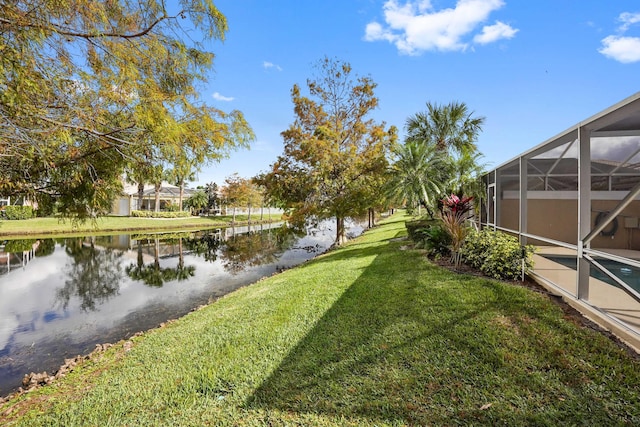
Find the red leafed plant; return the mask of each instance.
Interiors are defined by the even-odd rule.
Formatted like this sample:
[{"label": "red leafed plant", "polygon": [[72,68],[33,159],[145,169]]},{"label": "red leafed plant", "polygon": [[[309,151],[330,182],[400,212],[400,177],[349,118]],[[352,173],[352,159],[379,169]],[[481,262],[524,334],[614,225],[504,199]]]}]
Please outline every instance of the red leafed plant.
[{"label": "red leafed plant", "polygon": [[441,214],[441,218],[444,228],[451,237],[452,241],[450,249],[451,251],[451,259],[455,266],[459,267],[461,260],[460,253],[459,253],[468,232],[469,228],[466,222],[469,217],[469,213],[473,207],[472,203],[473,197],[465,197],[461,198],[453,194],[442,199],[443,208]]}]

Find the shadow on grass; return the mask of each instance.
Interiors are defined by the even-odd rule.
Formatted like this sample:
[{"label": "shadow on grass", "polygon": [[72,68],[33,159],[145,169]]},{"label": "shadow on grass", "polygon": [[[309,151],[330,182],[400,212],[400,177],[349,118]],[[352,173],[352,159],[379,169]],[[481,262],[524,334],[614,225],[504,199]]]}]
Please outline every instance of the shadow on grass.
[{"label": "shadow on grass", "polygon": [[[555,343],[547,352],[540,350],[540,360],[528,360],[544,342],[535,332],[536,324],[556,322],[537,315],[546,309],[526,299],[522,290],[511,291],[506,285],[465,275],[457,276],[419,260],[419,255],[414,252],[354,247],[331,257],[376,256],[374,260],[342,296],[245,402],[246,409],[275,409],[280,411],[341,417],[356,422],[365,418],[375,424],[381,422],[421,425],[468,423],[491,423],[497,420],[521,424],[557,422],[565,418],[555,406],[565,401],[556,397],[571,387],[573,373],[561,373],[565,367],[554,360],[558,355]],[[570,412],[585,406],[600,419],[608,420],[605,405],[579,390]],[[489,412],[481,406],[499,399],[503,400]],[[514,323],[508,326],[492,324],[496,319]],[[546,412],[537,411],[536,404],[546,405]],[[425,285],[424,275],[431,277]],[[394,274],[400,268],[405,274]]]}]

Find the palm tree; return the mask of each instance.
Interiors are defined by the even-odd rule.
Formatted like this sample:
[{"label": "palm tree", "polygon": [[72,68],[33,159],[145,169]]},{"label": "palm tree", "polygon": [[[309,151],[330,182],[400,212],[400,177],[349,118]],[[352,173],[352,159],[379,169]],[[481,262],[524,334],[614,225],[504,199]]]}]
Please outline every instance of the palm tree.
[{"label": "palm tree", "polygon": [[207,206],[209,200],[209,196],[201,189],[197,189],[185,203],[186,206],[192,209],[196,212],[200,211],[202,209]]},{"label": "palm tree", "polygon": [[475,143],[485,119],[484,117],[472,117],[473,113],[469,111],[465,103],[452,102],[447,105],[440,105],[427,102],[427,111],[418,113],[408,119],[405,126],[407,133],[406,141],[434,145],[439,152],[462,153],[466,151],[474,152],[478,149]]},{"label": "palm tree", "polygon": [[450,176],[447,185],[447,194],[456,194],[461,197],[464,195],[473,197],[478,201],[484,194],[484,188],[479,178],[483,175],[488,163],[480,163],[480,159],[484,156],[478,152],[465,152],[459,155],[450,159]]},{"label": "palm tree", "polygon": [[443,185],[446,181],[443,173],[447,171],[445,157],[434,145],[420,144],[408,141],[403,145],[399,146],[394,152],[396,158],[390,167],[389,172],[390,178],[387,184],[387,194],[392,201],[404,203],[411,208],[418,207],[418,215],[420,215],[420,208],[423,203],[432,216],[431,207],[443,192]]}]

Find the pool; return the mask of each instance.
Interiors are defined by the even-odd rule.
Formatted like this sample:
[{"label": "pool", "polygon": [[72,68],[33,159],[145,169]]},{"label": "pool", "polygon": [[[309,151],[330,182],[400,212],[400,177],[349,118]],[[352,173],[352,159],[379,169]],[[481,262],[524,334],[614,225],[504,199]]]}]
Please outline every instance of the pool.
[{"label": "pool", "polygon": [[[619,262],[607,259],[597,258],[596,261],[637,292],[640,293],[640,268],[633,267]],[[541,255],[545,258],[562,265],[576,270],[577,261],[576,257],[553,255]],[[620,287],[618,284],[590,263],[590,276],[616,287]]]}]

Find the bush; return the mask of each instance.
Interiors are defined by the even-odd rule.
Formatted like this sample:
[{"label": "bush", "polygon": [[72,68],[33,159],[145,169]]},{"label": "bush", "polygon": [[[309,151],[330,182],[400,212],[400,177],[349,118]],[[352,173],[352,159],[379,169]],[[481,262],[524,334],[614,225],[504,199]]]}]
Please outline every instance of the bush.
[{"label": "bush", "polygon": [[525,258],[525,273],[532,271],[534,247],[531,245],[521,246],[517,238],[502,232],[487,228],[480,231],[474,230],[470,231],[460,252],[463,262],[479,270],[488,276],[499,279],[516,279],[521,276],[522,268],[522,259]]},{"label": "bush", "polygon": [[447,256],[451,254],[451,250],[452,240],[451,236],[441,222],[435,222],[429,227],[422,230],[423,240],[419,245],[428,251],[428,253],[433,256]]},{"label": "bush", "polygon": [[422,240],[422,230],[428,228],[437,221],[433,219],[421,219],[419,220],[405,221],[405,226],[407,230],[409,238],[413,241],[417,243]]},{"label": "bush", "polygon": [[167,203],[167,205],[165,207],[165,211],[172,212],[178,212],[180,211],[179,206],[175,204]]},{"label": "bush", "polygon": [[416,243],[416,247],[426,249],[430,256],[443,256],[450,255],[451,237],[443,227],[441,221],[436,219],[408,221],[405,224],[409,237]]},{"label": "bush", "polygon": [[21,220],[33,218],[33,208],[30,206],[15,206],[11,205],[4,208],[4,215],[7,220]]},{"label": "bush", "polygon": [[174,212],[162,211],[158,212],[152,211],[148,211],[134,210],[131,214],[132,217],[151,218],[179,218],[190,217],[192,213],[185,211],[180,211]]}]

